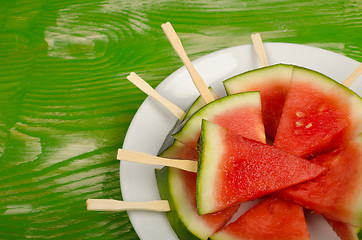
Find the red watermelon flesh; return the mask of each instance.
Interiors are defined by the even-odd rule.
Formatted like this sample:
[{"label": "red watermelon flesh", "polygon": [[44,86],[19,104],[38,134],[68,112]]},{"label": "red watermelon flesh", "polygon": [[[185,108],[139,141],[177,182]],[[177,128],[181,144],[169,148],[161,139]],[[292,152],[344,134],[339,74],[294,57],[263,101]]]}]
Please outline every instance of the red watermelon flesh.
[{"label": "red watermelon flesh", "polygon": [[[196,204],[196,173],[189,172],[174,168],[166,167],[156,172],[158,186],[161,197],[168,200],[172,210],[166,214],[172,227],[180,239],[206,239],[215,232],[223,227],[234,214],[238,210],[238,205],[216,213],[202,216],[198,215]],[[192,148],[176,140],[176,141],[159,156],[171,158],[197,160],[197,152],[195,148]]]},{"label": "red watermelon flesh", "polygon": [[300,157],[310,158],[330,151],[357,135],[362,131],[362,99],[356,94],[344,86],[325,76],[317,72],[307,69],[294,66],[291,83],[275,138],[274,146],[287,152]]},{"label": "red watermelon flesh", "polygon": [[342,239],[340,240],[360,240],[359,234],[362,233],[361,227],[354,226],[346,223],[341,222],[328,219],[327,220],[327,221],[333,229],[337,235]]},{"label": "red watermelon flesh", "polygon": [[328,169],[326,173],[310,181],[293,186],[283,190],[278,193],[283,198],[295,201],[305,207],[323,215],[328,218],[362,227],[362,149],[362,133],[358,137],[351,141],[345,146],[343,146],[329,153],[317,157],[311,160],[313,162]]},{"label": "red watermelon flesh", "polygon": [[225,89],[228,95],[248,91],[260,91],[262,108],[262,114],[266,135],[269,139],[274,140],[284,104],[289,88],[292,74],[293,66],[284,64],[278,64],[274,65],[249,71],[233,77],[224,81]]},{"label": "red watermelon flesh", "polygon": [[263,201],[243,214],[234,222],[226,226],[221,230],[209,238],[213,240],[306,240],[310,239],[304,216],[303,209],[300,205],[294,203],[271,197]]},{"label": "red watermelon flesh", "polygon": [[316,177],[323,173],[325,168],[304,159],[286,153],[269,145],[248,139],[228,129],[222,127],[214,123],[204,120],[203,122],[199,145],[199,165],[197,177],[197,199],[198,211],[200,215],[216,212],[236,204],[257,198],[272,192]]}]

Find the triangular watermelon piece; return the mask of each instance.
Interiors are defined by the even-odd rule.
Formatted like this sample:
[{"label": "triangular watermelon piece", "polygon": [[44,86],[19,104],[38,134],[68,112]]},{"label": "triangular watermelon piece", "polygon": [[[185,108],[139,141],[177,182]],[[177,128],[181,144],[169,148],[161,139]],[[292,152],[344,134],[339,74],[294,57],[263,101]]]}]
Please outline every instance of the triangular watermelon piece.
[{"label": "triangular watermelon piece", "polygon": [[[196,204],[196,173],[189,172],[174,168],[165,167],[156,171],[157,182],[161,198],[169,200],[171,211],[166,213],[168,219],[170,224],[177,236],[181,239],[207,239],[207,238],[225,225],[238,209],[238,205],[216,213],[202,216],[198,215]],[[182,142],[176,141],[159,156],[164,157],[182,159],[190,159],[197,160],[197,153],[196,149],[183,144]]]},{"label": "triangular watermelon piece", "polygon": [[197,203],[199,214],[201,215],[219,211],[235,204],[254,199],[278,190],[316,177],[323,173],[325,169],[304,159],[293,156],[271,146],[266,144],[247,139],[236,133],[211,122],[204,120],[200,137],[199,146],[199,165],[197,177]]},{"label": "triangular watermelon piece", "polygon": [[261,107],[260,92],[246,92],[231,95],[218,99],[204,106],[192,115],[179,132],[174,134],[174,138],[192,147],[196,147],[201,130],[202,118],[216,123],[224,127],[230,128],[242,135],[257,141],[265,142],[265,134],[261,111]]},{"label": "triangular watermelon piece", "polygon": [[310,238],[304,216],[303,209],[300,205],[294,203],[271,197],[263,201],[243,214],[234,222],[226,226],[221,230],[210,237],[211,240],[309,240]]},{"label": "triangular watermelon piece", "polygon": [[[265,138],[264,129],[261,115],[260,94],[256,92],[245,93],[237,94],[213,101],[194,113],[198,106],[203,106],[202,99],[198,98],[190,108],[188,112],[190,117],[181,131],[174,135],[176,139],[172,145],[160,154],[161,157],[175,158],[180,159],[192,159],[197,160],[197,152],[196,150],[197,140],[201,131],[201,124],[202,118],[211,119],[219,123],[238,130],[246,136],[264,142]],[[211,214],[200,216],[197,211],[196,202],[196,174],[173,168],[164,167],[160,170],[156,171],[157,182],[161,198],[169,201],[172,210],[166,214],[172,228],[180,239],[206,239],[215,232],[225,225],[226,223],[238,209],[237,205],[221,211]]]},{"label": "triangular watermelon piece", "polygon": [[344,142],[358,135],[362,130],[362,99],[351,90],[322,74],[305,68],[294,66],[293,71],[291,85],[285,103],[275,139],[274,146],[287,152],[297,156],[308,158],[325,153],[332,150],[340,145]]},{"label": "triangular watermelon piece", "polygon": [[289,88],[292,74],[293,66],[284,64],[277,64],[271,66],[260,68],[243,73],[226,80],[223,83],[227,94],[229,95],[241,92],[252,91],[260,91],[261,96],[262,112],[266,135],[269,139],[274,140],[284,104]]},{"label": "triangular watermelon piece", "polygon": [[325,174],[310,181],[293,186],[283,190],[278,193],[283,198],[295,201],[305,207],[323,215],[328,218],[362,227],[362,138],[362,133],[358,137],[351,141],[346,145],[327,154],[321,155],[311,160],[311,161],[320,165],[328,169]]}]

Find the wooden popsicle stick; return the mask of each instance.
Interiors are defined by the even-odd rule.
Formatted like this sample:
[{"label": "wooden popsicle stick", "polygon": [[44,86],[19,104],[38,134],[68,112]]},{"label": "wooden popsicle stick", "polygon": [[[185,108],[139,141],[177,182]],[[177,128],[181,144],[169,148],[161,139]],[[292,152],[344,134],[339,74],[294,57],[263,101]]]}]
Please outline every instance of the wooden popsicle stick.
[{"label": "wooden popsicle stick", "polygon": [[362,63],[360,63],[360,64],[357,68],[347,79],[342,82],[342,85],[349,87],[358,76],[361,75],[362,71]]},{"label": "wooden popsicle stick", "polygon": [[191,172],[197,172],[197,161],[192,160],[174,159],[165,158],[159,157],[144,153],[126,150],[124,149],[120,149],[118,150],[117,159],[121,160],[133,162],[145,164],[158,165],[162,165],[176,168],[184,170]]},{"label": "wooden popsicle stick", "polygon": [[182,120],[185,114],[185,112],[180,108],[163,97],[156,91],[145,81],[135,73],[131,72],[129,76],[126,78],[141,90],[148,95],[152,97],[157,101],[161,103],[164,106],[171,112],[179,119]]},{"label": "wooden popsicle stick", "polygon": [[110,199],[88,199],[86,202],[87,206],[87,210],[92,211],[115,211],[138,210],[142,210],[162,212],[166,212],[170,211],[170,206],[168,201],[166,200],[159,200],[143,202],[132,202],[122,201]]},{"label": "wooden popsicle stick", "polygon": [[215,100],[215,99],[208,89],[207,85],[206,84],[199,73],[198,73],[188,57],[177,34],[169,21],[166,23],[161,25],[162,28],[168,39],[176,52],[186,67],[194,83],[205,103],[209,103]]},{"label": "wooden popsicle stick", "polygon": [[268,65],[268,64],[265,51],[261,37],[260,33],[254,33],[256,34],[252,34],[251,36],[254,47],[259,58],[263,67],[269,66]]}]

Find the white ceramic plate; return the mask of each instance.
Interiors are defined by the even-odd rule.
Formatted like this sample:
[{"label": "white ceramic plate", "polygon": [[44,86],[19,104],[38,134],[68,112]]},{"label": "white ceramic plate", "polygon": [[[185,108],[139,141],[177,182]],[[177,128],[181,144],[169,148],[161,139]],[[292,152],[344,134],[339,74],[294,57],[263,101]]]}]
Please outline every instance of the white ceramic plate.
[{"label": "white ceramic plate", "polygon": [[[284,63],[299,65],[318,71],[340,82],[346,79],[360,64],[356,61],[332,52],[317,48],[303,45],[280,43],[265,43],[265,49],[269,64]],[[123,147],[125,149],[148,153],[153,155],[157,154],[168,133],[175,123],[177,119],[161,105],[148,97],[140,107],[132,121],[126,136]],[[221,50],[204,56],[192,62],[207,84],[212,86],[220,95],[225,95],[222,84],[223,80],[251,69],[261,67],[252,45],[243,45]],[[121,190],[125,201],[146,201],[160,199],[155,179],[154,166],[125,162],[121,162],[120,168]],[[159,213],[143,211],[128,211],[129,217],[137,233],[142,240],[174,240],[178,239],[170,226],[164,213]],[[183,109],[187,108],[196,98],[198,94],[185,67],[181,67],[162,82],[156,89],[160,94]],[[312,240],[328,240],[339,239],[322,217],[314,215],[307,215],[308,228]],[[351,88],[362,97],[362,76],[352,84]]]}]

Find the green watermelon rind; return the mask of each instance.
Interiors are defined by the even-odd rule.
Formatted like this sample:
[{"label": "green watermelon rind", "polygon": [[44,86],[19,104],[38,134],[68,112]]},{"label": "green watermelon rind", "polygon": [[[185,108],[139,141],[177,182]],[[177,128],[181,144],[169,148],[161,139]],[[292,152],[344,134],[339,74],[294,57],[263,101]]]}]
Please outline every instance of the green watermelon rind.
[{"label": "green watermelon rind", "polygon": [[356,237],[357,238],[355,239],[362,240],[362,228],[360,227],[355,227],[354,232],[354,233]]},{"label": "green watermelon rind", "polygon": [[[249,106],[256,105],[261,106],[260,97],[260,93],[257,91],[250,92],[246,92],[234,94],[221,98],[217,99],[210,103],[204,106],[192,115],[192,116],[185,124],[182,129],[174,134],[173,137],[178,140],[184,143],[188,143],[189,141],[193,140],[194,136],[200,132],[202,119],[213,121],[209,118],[211,118],[219,113],[226,112],[227,110],[231,110],[235,108],[235,106],[241,107],[242,106]],[[262,136],[260,136],[261,140],[263,137],[265,140],[264,128],[261,132]]]},{"label": "green watermelon rind", "polygon": [[[213,124],[207,124],[210,123],[206,120],[202,120],[202,130],[199,138],[198,147],[198,153],[199,159],[198,164],[196,190],[197,205],[198,213],[201,215],[205,214],[210,213],[210,209],[214,209],[213,202],[207,200],[212,198],[208,196],[203,196],[199,194],[203,188],[206,188],[203,183],[214,182],[213,176],[217,176],[216,175],[221,157],[223,153],[222,148],[223,144],[221,140],[216,136],[213,138],[208,137],[209,141],[203,141],[206,137],[205,134],[209,133],[209,128],[213,128],[217,125]],[[212,147],[208,147],[211,146],[219,146],[219,148],[214,152]],[[206,161],[202,160],[206,158],[208,164],[205,164]],[[214,193],[210,193],[211,195]]]},{"label": "green watermelon rind", "polygon": [[[193,103],[187,111],[184,117],[185,121],[186,120],[189,118],[196,112],[205,105],[205,102],[201,96],[199,96]],[[213,87],[210,87],[208,88],[210,92],[215,99],[219,98],[218,94],[211,88]]]},{"label": "green watermelon rind", "polygon": [[250,70],[230,78],[224,81],[223,82],[224,87],[228,95],[238,93],[241,91],[245,91],[249,84],[255,84],[255,82],[265,82],[274,81],[274,77],[278,78],[279,81],[286,81],[290,82],[290,79],[294,65],[280,63],[280,64],[271,65],[266,67]]},{"label": "green watermelon rind", "polygon": [[175,203],[171,192],[169,191],[170,187],[169,179],[169,175],[170,167],[164,167],[161,169],[156,169],[156,176],[159,192],[161,199],[167,199],[170,205],[171,211],[166,213],[167,218],[172,228],[176,234],[180,239],[199,240],[201,239],[192,233],[182,220],[182,218],[178,212],[177,204]]}]

